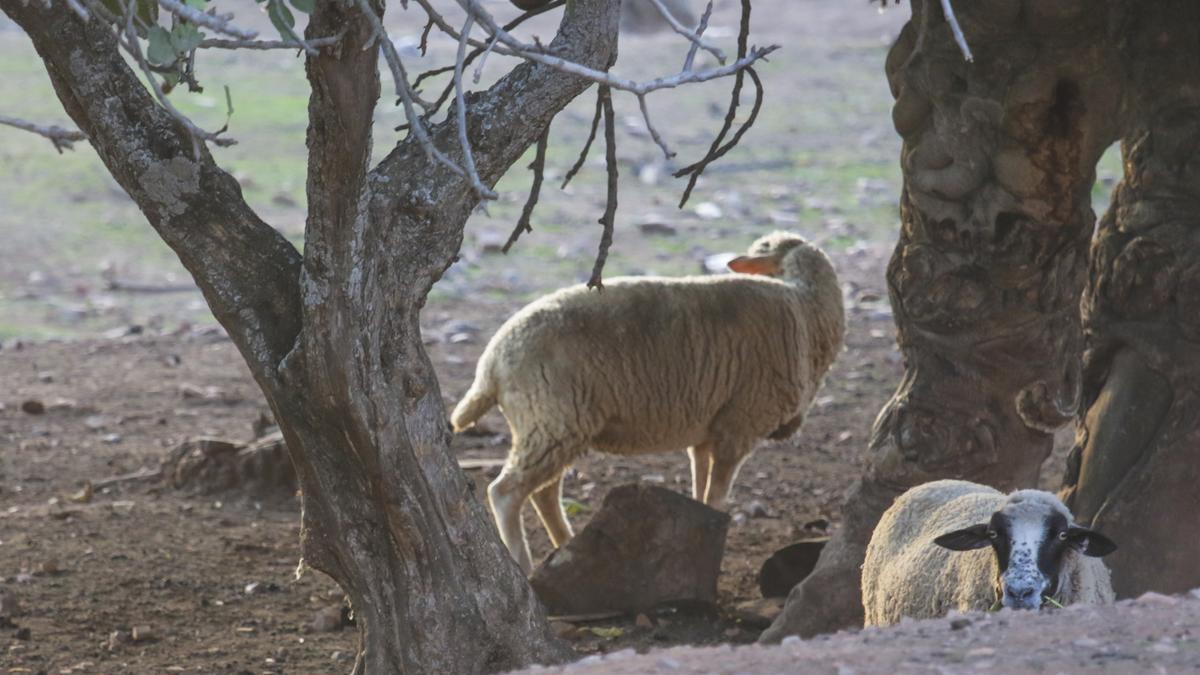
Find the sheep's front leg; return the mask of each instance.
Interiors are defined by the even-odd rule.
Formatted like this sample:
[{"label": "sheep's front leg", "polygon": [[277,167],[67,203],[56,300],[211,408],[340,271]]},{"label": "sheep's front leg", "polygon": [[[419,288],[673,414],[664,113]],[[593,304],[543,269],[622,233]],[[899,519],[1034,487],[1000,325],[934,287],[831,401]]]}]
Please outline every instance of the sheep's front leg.
[{"label": "sheep's front leg", "polygon": [[532,559],[521,516],[522,507],[530,492],[522,483],[519,474],[513,473],[506,467],[497,478],[488,486],[488,500],[503,543],[526,574],[532,571]]},{"label": "sheep's front leg", "polygon": [[706,492],[713,461],[711,444],[706,443],[687,448],[690,460],[692,476],[693,497],[696,501],[705,502]]},{"label": "sheep's front leg", "polygon": [[573,537],[573,532],[562,505],[562,492],[563,476],[561,472],[553,481],[534,491],[530,498],[534,507],[547,531],[552,544],[556,548],[560,548]]}]

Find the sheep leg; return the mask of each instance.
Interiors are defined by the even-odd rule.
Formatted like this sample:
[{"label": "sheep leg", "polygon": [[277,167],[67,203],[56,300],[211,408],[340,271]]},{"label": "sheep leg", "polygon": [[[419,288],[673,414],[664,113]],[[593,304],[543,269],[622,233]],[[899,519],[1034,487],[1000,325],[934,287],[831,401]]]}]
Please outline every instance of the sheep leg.
[{"label": "sheep leg", "polygon": [[706,492],[713,463],[712,447],[706,443],[687,448],[690,460],[693,485],[693,497],[696,501],[705,502]]},{"label": "sheep leg", "polygon": [[563,477],[561,472],[553,481],[534,491],[531,496],[531,500],[537,513],[548,533],[553,546],[558,549],[573,537],[573,532],[562,505],[562,489]]},{"label": "sheep leg", "polygon": [[505,545],[524,573],[528,575],[532,569],[532,559],[521,515],[522,506],[532,491],[519,472],[512,470],[509,466],[505,468],[497,478],[488,487],[488,500],[502,540]]},{"label": "sheep leg", "polygon": [[704,503],[715,509],[724,509],[726,500],[739,471],[749,453],[740,452],[727,454],[714,452]]}]

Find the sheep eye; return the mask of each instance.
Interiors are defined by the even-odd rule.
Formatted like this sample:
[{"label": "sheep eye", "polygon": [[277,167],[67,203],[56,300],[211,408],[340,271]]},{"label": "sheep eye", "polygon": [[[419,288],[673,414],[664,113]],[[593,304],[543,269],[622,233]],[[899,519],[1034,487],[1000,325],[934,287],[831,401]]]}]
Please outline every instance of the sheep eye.
[{"label": "sheep eye", "polygon": [[999,535],[997,531],[995,530],[988,530],[987,535],[990,539],[997,539]]},{"label": "sheep eye", "polygon": [[1065,541],[1068,537],[1068,533],[1065,530],[1059,533],[1058,534],[1058,539]]}]

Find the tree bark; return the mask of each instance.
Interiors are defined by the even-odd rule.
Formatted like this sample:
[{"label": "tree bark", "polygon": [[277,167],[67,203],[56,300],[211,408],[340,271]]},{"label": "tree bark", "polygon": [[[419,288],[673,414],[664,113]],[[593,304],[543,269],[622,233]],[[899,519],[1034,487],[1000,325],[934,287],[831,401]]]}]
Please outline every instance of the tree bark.
[{"label": "tree bark", "polygon": [[1086,333],[1083,386],[1084,403],[1064,485],[1064,499],[1079,521],[1100,530],[1120,545],[1109,559],[1115,591],[1122,597],[1149,591],[1182,592],[1200,585],[1200,435],[1200,156],[1200,6],[1193,2],[1148,3],[1128,26],[1131,121],[1122,145],[1125,173],[1093,242],[1090,278],[1082,306]]},{"label": "tree bark", "polygon": [[1087,264],[1086,248],[1095,218],[1089,203],[1095,163],[1118,135],[1122,71],[1108,36],[1113,6],[1076,0],[1024,3],[1014,0],[954,4],[976,61],[965,63],[938,2],[914,0],[912,18],[889,53],[886,68],[895,101],[892,120],[904,141],[901,158],[904,181],[901,209],[902,231],[886,275],[907,374],[874,423],[867,471],[847,495],[842,522],[811,576],[793,590],[781,615],[762,638],[771,642],[789,634],[810,635],[862,624],[860,568],[870,536],[882,511],[905,489],[932,480],[958,477],[1008,489],[1036,485],[1040,466],[1052,447],[1052,431],[1072,418],[1077,399],[1081,337],[1078,306]]},{"label": "tree bark", "polygon": [[[369,169],[372,115],[379,92],[376,46],[364,51],[370,33],[364,18],[341,3],[319,1],[309,24],[310,35],[329,35],[347,27],[341,49],[310,57],[309,206],[304,258],[245,205],[235,180],[216,166],[206,150],[197,162],[187,133],[154,102],[122,60],[111,32],[95,20],[85,23],[66,6],[0,0],[0,7],[30,36],[70,117],[86,132],[106,165],[193,274],[217,317],[243,353],[280,424],[303,492],[302,539],[305,563],[332,576],[349,593],[362,636],[355,672],[471,673],[504,670],[561,659],[570,652],[550,634],[542,609],[448,450],[449,433],[438,384],[420,337],[418,316],[428,290],[455,258],[468,215],[478,200],[466,181],[428,158],[414,138],[404,139],[375,169]],[[490,186],[520,157],[566,104],[590,83],[544,66],[523,63],[487,91],[467,97],[469,134],[480,176]],[[566,59],[603,70],[615,60],[618,0],[576,0],[549,49]],[[452,156],[462,155],[453,122],[430,127],[435,144]]]}]

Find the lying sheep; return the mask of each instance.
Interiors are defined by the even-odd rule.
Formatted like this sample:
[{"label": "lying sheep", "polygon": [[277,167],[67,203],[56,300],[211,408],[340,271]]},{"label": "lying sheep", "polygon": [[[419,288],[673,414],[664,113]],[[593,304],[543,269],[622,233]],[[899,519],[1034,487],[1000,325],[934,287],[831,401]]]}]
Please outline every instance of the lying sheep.
[{"label": "lying sheep", "polygon": [[526,572],[532,567],[520,511],[530,495],[554,546],[562,546],[573,534],[561,506],[561,477],[566,468],[591,449],[625,456],[689,448],[695,498],[720,509],[739,468],[760,438],[784,438],[797,431],[844,338],[844,313],[841,291],[833,266],[824,254],[797,235],[781,232],[762,237],[728,267],[743,274],[678,278],[645,277],[609,279],[600,293],[578,285],[550,294],[523,308],[500,328],[478,362],[474,383],[452,414],[454,429],[462,431],[498,403],[512,430],[513,445],[502,473],[488,488],[489,501],[503,541]]},{"label": "lying sheep", "polygon": [[989,487],[965,481],[943,480],[922,484],[901,495],[883,515],[872,536],[862,570],[862,592],[866,626],[895,624],[903,617],[933,618],[951,611],[989,610],[1001,606],[1017,609],[1038,609],[1044,604],[1108,604],[1115,599],[1108,569],[1099,558],[1117,549],[1105,536],[1075,525],[1071,513],[1054,494],[1038,490],[1020,490],[1007,495]]}]

